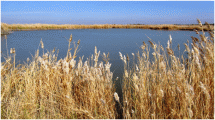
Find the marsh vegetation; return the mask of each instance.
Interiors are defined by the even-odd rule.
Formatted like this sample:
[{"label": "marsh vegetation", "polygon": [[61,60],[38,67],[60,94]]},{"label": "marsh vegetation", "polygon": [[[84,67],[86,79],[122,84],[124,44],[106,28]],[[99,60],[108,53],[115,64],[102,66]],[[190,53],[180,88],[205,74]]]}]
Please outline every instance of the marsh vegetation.
[{"label": "marsh vegetation", "polygon": [[8,32],[10,32],[8,27],[7,24],[3,23],[1,23],[1,35],[6,35],[10,33]]},{"label": "marsh vegetation", "polygon": [[[208,25],[205,24],[201,27],[197,25],[181,25],[165,24],[153,25],[135,24],[129,24],[125,25],[121,24],[103,24],[85,25],[81,25],[63,24],[27,24],[10,24],[2,23],[2,28],[11,30],[15,31],[20,30],[45,30],[62,29],[109,29],[113,28],[130,29],[145,29],[162,30],[189,30],[193,31],[194,29],[198,30],[202,30],[203,27],[203,30],[209,30]],[[214,27],[214,25],[210,24],[211,29],[215,28]]]},{"label": "marsh vegetation", "polygon": [[[70,119],[76,118],[89,119],[113,119],[117,118],[134,119],[171,119],[175,118],[180,119],[214,119],[214,32],[211,26],[207,25],[207,31],[205,31],[205,26],[198,20],[200,29],[203,33],[196,32],[201,38],[192,37],[192,43],[185,42],[186,51],[179,56],[176,56],[172,47],[172,41],[175,39],[170,36],[166,48],[150,40],[148,45],[144,41],[139,53],[133,54],[133,62],[127,55],[118,54],[124,65],[124,72],[122,85],[123,97],[119,97],[118,93],[115,92],[115,85],[112,79],[114,74],[110,71],[111,65],[109,61],[109,54],[105,53],[100,53],[95,46],[94,54],[84,62],[83,57],[77,57],[77,52],[80,42],[76,43],[74,48],[71,48],[72,34],[68,40],[68,49],[66,57],[58,60],[58,51],[54,49],[45,53],[43,40],[40,43],[40,48],[36,52],[33,58],[28,60],[23,64],[16,65],[16,52],[15,48],[10,48],[4,62],[1,62],[1,119]],[[149,57],[151,47],[153,58]],[[99,61],[99,57],[103,57],[103,61]],[[210,36],[206,36],[205,33],[209,32]],[[188,47],[191,44],[192,48]],[[180,50],[180,45],[177,49]]]}]

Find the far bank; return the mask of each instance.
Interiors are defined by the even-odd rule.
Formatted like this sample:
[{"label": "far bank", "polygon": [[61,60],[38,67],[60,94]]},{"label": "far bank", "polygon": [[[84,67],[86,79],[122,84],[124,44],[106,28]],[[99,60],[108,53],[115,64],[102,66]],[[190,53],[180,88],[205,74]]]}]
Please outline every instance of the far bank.
[{"label": "far bank", "polygon": [[198,25],[193,24],[191,25],[184,25],[166,24],[153,25],[135,24],[129,24],[125,25],[119,24],[103,24],[85,25],[81,25],[63,24],[25,24],[11,24],[1,23],[1,34],[7,34],[11,31],[20,31],[39,30],[47,30],[66,29],[122,29],[143,29],[162,30],[187,30],[191,31],[196,30],[202,30],[202,29],[206,31],[210,29],[214,30],[214,24],[204,24],[202,28]]}]

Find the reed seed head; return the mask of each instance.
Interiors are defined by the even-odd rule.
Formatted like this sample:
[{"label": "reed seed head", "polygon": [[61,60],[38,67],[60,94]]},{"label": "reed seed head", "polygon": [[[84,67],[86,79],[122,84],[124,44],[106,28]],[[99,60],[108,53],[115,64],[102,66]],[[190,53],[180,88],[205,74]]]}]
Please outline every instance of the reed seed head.
[{"label": "reed seed head", "polygon": [[143,45],[141,45],[141,49],[144,50],[145,48],[145,46]]},{"label": "reed seed head", "polygon": [[185,42],[184,44],[186,48],[186,50],[189,54],[190,50],[187,44]]},{"label": "reed seed head", "polygon": [[199,32],[195,29],[196,34],[199,34]]},{"label": "reed seed head", "polygon": [[119,102],[119,97],[117,93],[115,91],[114,95],[114,99],[118,102]]},{"label": "reed seed head", "polygon": [[153,42],[149,40],[149,42],[152,48],[154,49],[155,47]]},{"label": "reed seed head", "polygon": [[179,87],[177,87],[177,90],[180,94],[181,92],[181,91]]},{"label": "reed seed head", "polygon": [[139,71],[139,69],[136,63],[136,71]]},{"label": "reed seed head", "polygon": [[138,77],[135,73],[133,76],[133,80],[135,81],[138,80]]},{"label": "reed seed head", "polygon": [[119,52],[120,58],[122,61],[123,59],[123,57],[121,52]]},{"label": "reed seed head", "polygon": [[136,91],[138,92],[139,90],[139,88],[137,84],[134,85]]},{"label": "reed seed head", "polygon": [[206,42],[206,37],[205,36],[201,34],[200,37],[202,41]]},{"label": "reed seed head", "polygon": [[172,43],[172,39],[171,35],[169,35],[170,43],[171,45]]},{"label": "reed seed head", "polygon": [[53,54],[55,51],[55,46],[52,52]]},{"label": "reed seed head", "polygon": [[5,35],[5,39],[7,39],[7,35]]},{"label": "reed seed head", "polygon": [[80,44],[80,40],[78,40],[77,44],[79,45]]},{"label": "reed seed head", "polygon": [[146,44],[143,40],[143,45],[146,46]]},{"label": "reed seed head", "polygon": [[142,53],[142,55],[145,59],[146,57],[145,53]]},{"label": "reed seed head", "polygon": [[201,81],[200,83],[200,87],[205,94],[207,91],[207,90],[205,86]]},{"label": "reed seed head", "polygon": [[170,55],[174,55],[174,53],[172,49],[168,48],[167,49],[167,53]]},{"label": "reed seed head", "polygon": [[95,51],[94,52],[96,56],[97,53],[97,47],[95,45]]},{"label": "reed seed head", "polygon": [[180,45],[178,43],[178,47],[177,45],[179,52],[180,50]]},{"label": "reed seed head", "polygon": [[198,19],[197,18],[198,23],[200,26],[201,28],[202,26],[202,24],[200,20]]},{"label": "reed seed head", "polygon": [[10,52],[11,55],[13,53],[13,49],[11,47]]},{"label": "reed seed head", "polygon": [[105,105],[105,102],[102,98],[100,99],[103,105]]},{"label": "reed seed head", "polygon": [[41,43],[41,47],[43,50],[44,46],[44,43],[43,45],[42,38],[40,42]]},{"label": "reed seed head", "polygon": [[192,112],[191,108],[188,108],[189,119],[190,118],[194,117],[193,116],[193,110]]},{"label": "reed seed head", "polygon": [[167,48],[170,48],[170,42],[168,40],[167,44]]},{"label": "reed seed head", "polygon": [[71,33],[69,40],[70,43],[72,40],[72,35]]},{"label": "reed seed head", "polygon": [[31,59],[27,58],[27,62],[31,61],[29,60]]},{"label": "reed seed head", "polygon": [[65,95],[67,96],[65,97],[69,99],[70,98],[69,95]]},{"label": "reed seed head", "polygon": [[106,64],[105,65],[105,70],[108,71],[110,69],[111,65],[109,62]]},{"label": "reed seed head", "polygon": [[133,108],[131,111],[132,115],[134,112]]},{"label": "reed seed head", "polygon": [[159,63],[161,69],[163,70],[167,67],[166,66],[164,62],[163,60],[161,63],[160,61],[160,65]]},{"label": "reed seed head", "polygon": [[162,51],[164,51],[164,49],[162,45],[160,46]]},{"label": "reed seed head", "polygon": [[127,60],[129,63],[129,57],[127,53]]},{"label": "reed seed head", "polygon": [[153,95],[150,93],[148,93],[148,96],[151,97]]},{"label": "reed seed head", "polygon": [[160,93],[163,98],[164,96],[164,92],[161,88]]},{"label": "reed seed head", "polygon": [[189,44],[189,40],[187,40],[188,45]]},{"label": "reed seed head", "polygon": [[124,59],[123,60],[125,64],[127,63],[126,60],[126,58],[124,54]]},{"label": "reed seed head", "polygon": [[154,52],[151,54],[155,57],[156,57],[156,53]]},{"label": "reed seed head", "polygon": [[16,52],[15,49],[14,47],[12,53],[14,54]]},{"label": "reed seed head", "polygon": [[195,53],[198,55],[199,55],[199,50],[194,46],[193,48]]}]

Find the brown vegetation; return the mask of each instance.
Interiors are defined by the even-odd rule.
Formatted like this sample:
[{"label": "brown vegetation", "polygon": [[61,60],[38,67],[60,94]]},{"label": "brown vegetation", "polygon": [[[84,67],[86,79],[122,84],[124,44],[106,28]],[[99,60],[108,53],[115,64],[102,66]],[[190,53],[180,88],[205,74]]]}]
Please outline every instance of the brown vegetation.
[{"label": "brown vegetation", "polygon": [[[71,51],[70,44],[72,40],[72,36],[70,36],[67,55],[64,59],[57,60],[57,54],[54,50],[44,54],[44,45],[41,39],[41,47],[44,55],[39,56],[39,49],[32,60],[28,59],[26,64],[15,65],[16,63],[15,59],[16,53],[15,49],[11,49],[10,54],[5,61],[1,63],[1,118],[6,119],[60,119],[71,118],[94,119],[99,118],[103,119],[107,118],[112,119],[116,118],[137,119],[170,119],[174,118],[181,119],[214,119],[214,31],[209,30],[210,36],[206,37],[202,29],[203,34],[198,38],[192,37],[191,49],[188,44],[184,44],[189,57],[182,56],[180,57],[175,56],[171,46],[173,40],[170,35],[166,50],[162,47],[150,41],[150,46],[144,43],[141,47],[142,53],[137,53],[138,62],[133,64],[132,70],[129,66],[130,61],[129,56],[123,56],[120,52],[120,57],[124,63],[123,92],[123,99],[118,96],[114,89],[114,85],[112,79],[113,74],[110,70],[111,65],[108,61],[108,56],[103,52],[103,59],[105,63],[98,61],[100,53],[95,46],[95,54],[84,63],[82,57],[76,62],[76,54],[80,41],[76,45],[72,56]],[[149,59],[149,47],[151,46],[153,50],[153,59]],[[133,58],[137,57],[133,53]],[[199,24],[201,29],[201,21]]]},{"label": "brown vegetation", "polygon": [[[111,64],[107,61],[104,63],[98,61],[100,51],[98,52],[95,46],[95,54],[91,58],[84,62],[82,56],[76,63],[76,54],[80,41],[77,44],[74,50],[74,54],[72,56],[71,51],[70,44],[72,40],[72,36],[70,36],[67,56],[63,59],[57,60],[57,56],[55,49],[52,51],[39,56],[39,49],[31,62],[28,58],[27,63],[15,66],[15,49],[11,49],[11,56],[6,57],[6,62],[1,63],[1,118],[6,119],[71,119],[86,118],[90,119],[97,118],[103,119],[108,118],[115,118],[115,107],[113,98],[114,88],[112,81],[112,76],[113,74],[110,70]],[[41,39],[41,47],[44,52],[44,45]],[[104,54],[104,60],[108,57]]]},{"label": "brown vegetation", "polygon": [[9,32],[8,25],[4,23],[1,23],[1,35],[5,35],[10,33]]},{"label": "brown vegetation", "polygon": [[[120,53],[121,58],[124,63],[125,69],[124,67],[123,92],[123,114],[124,118],[129,119],[198,119],[214,119],[214,31],[210,31],[210,36],[208,37],[205,36],[203,30],[203,35],[200,35],[200,39],[192,37],[193,42],[191,43],[192,47],[190,49],[188,44],[183,44],[187,47],[185,51],[188,53],[188,59],[183,56],[179,57],[175,56],[172,47],[171,49],[172,40],[171,35],[167,45],[166,51],[162,46],[159,46],[151,41],[149,41],[152,48],[154,52],[152,54],[154,59],[149,59],[149,46],[144,43],[141,48],[142,48],[142,54],[137,53],[138,62],[133,65],[133,69],[129,69],[129,58],[124,56]],[[134,58],[136,56],[133,54]],[[177,47],[180,49],[180,46]],[[201,22],[200,25],[201,28]]]},{"label": "brown vegetation", "polygon": [[[198,30],[202,30],[202,28],[207,31],[208,29],[207,25],[203,25],[203,27],[201,27],[197,25],[173,25],[169,24],[153,25],[129,25],[111,24],[104,24],[98,25],[100,24],[90,25],[77,25],[65,24],[61,25],[51,24],[8,24],[2,23],[7,29],[14,30],[44,30],[61,29],[108,29],[112,28],[135,29],[145,29],[162,30],[194,30],[194,29]],[[210,26],[213,31],[214,26],[215,25],[210,25]]]}]

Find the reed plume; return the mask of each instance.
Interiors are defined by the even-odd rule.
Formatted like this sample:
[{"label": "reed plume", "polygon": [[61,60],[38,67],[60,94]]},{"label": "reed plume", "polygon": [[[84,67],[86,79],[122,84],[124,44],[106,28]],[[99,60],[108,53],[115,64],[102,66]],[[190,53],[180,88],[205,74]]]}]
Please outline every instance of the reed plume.
[{"label": "reed plume", "polygon": [[[123,108],[123,116],[128,119],[196,119],[200,118],[209,119],[214,119],[214,110],[213,106],[214,100],[214,53],[214,43],[213,45],[214,38],[205,36],[204,32],[198,36],[200,36],[201,40],[195,37],[191,37],[192,39],[192,48],[189,48],[189,41],[186,43],[184,43],[187,54],[188,53],[187,57],[183,54],[180,59],[179,57],[174,55],[174,52],[171,47],[172,42],[172,38],[170,35],[167,44],[166,51],[162,50],[162,46],[158,46],[150,40],[149,42],[154,51],[152,54],[154,59],[149,58],[149,53],[148,49],[141,49],[143,56],[137,56],[138,60],[136,64],[130,69],[128,68],[124,69],[123,96],[124,103],[127,103]],[[204,28],[201,22],[198,18],[198,21],[200,28]],[[209,31],[211,35],[209,36],[214,36],[210,29]],[[155,44],[159,49],[154,49]],[[180,50],[180,46],[178,44],[178,50]],[[166,54],[170,55],[170,57],[166,57]],[[124,55],[120,54],[121,58]],[[160,48],[163,52],[159,51]],[[123,58],[120,59],[124,60]]]}]

